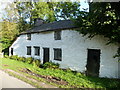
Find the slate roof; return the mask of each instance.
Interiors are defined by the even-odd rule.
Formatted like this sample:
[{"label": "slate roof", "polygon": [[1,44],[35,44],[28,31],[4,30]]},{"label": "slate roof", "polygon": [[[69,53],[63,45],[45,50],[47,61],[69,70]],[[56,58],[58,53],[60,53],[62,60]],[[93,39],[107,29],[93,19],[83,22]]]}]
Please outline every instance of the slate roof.
[{"label": "slate roof", "polygon": [[60,20],[62,21],[57,21],[50,23],[42,24],[39,26],[37,26],[31,29],[26,31],[26,32],[21,33],[21,34],[30,33],[36,33],[45,31],[49,31],[60,30],[71,29],[78,28],[74,25],[73,21],[69,20]]}]

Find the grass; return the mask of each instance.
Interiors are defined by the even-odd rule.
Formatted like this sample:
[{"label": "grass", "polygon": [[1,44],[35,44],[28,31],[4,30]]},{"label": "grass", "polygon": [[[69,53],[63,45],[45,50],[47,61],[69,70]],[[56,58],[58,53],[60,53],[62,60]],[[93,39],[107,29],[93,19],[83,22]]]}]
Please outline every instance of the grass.
[{"label": "grass", "polygon": [[23,73],[25,75],[35,79],[39,81],[41,81],[49,83],[58,87],[67,88],[73,87],[80,88],[120,88],[120,81],[112,79],[103,78],[89,77],[84,75],[80,73],[76,73],[69,70],[63,71],[65,70],[58,69],[54,69],[48,68],[46,69],[34,67],[30,64],[25,63],[18,61],[13,60],[4,58],[0,58],[0,63],[2,60],[2,69],[11,69],[20,73],[22,73],[18,70],[21,68],[27,68],[36,73],[42,75],[53,76],[59,78],[68,82],[68,85],[59,85],[55,83],[52,83],[48,82],[42,78],[40,78],[30,75]]}]

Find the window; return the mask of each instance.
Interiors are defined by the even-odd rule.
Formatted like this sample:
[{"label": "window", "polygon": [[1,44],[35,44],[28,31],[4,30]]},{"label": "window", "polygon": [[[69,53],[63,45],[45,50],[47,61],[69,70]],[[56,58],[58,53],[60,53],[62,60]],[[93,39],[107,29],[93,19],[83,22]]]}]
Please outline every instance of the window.
[{"label": "window", "polygon": [[31,55],[31,46],[27,46],[27,55]]},{"label": "window", "polygon": [[54,39],[57,40],[61,40],[61,31],[55,31],[54,34]]},{"label": "window", "polygon": [[60,49],[54,49],[54,60],[62,61],[62,50]]},{"label": "window", "polygon": [[27,34],[27,40],[31,40],[31,34]]},{"label": "window", "polygon": [[40,47],[36,47],[35,45],[34,49],[35,51],[35,55],[39,56],[40,54]]},{"label": "window", "polygon": [[11,55],[13,55],[13,48],[11,48]]}]

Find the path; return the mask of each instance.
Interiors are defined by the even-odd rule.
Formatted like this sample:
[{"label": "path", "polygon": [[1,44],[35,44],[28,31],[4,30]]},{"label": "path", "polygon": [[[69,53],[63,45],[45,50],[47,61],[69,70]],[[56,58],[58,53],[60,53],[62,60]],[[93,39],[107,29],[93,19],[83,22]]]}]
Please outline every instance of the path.
[{"label": "path", "polygon": [[0,70],[0,89],[1,90],[1,88],[34,88],[34,87],[18,79],[8,75],[8,74]]}]

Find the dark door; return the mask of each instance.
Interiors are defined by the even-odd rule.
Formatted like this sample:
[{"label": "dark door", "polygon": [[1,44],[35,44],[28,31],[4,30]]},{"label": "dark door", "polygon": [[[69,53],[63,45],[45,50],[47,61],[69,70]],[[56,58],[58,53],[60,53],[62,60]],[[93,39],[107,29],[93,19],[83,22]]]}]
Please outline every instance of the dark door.
[{"label": "dark door", "polygon": [[13,55],[13,48],[11,48],[11,55]]},{"label": "dark door", "polygon": [[88,55],[86,68],[87,68],[86,74],[90,76],[97,76],[98,78],[99,74],[100,60],[100,50],[94,49],[88,49]]},{"label": "dark door", "polygon": [[49,48],[43,48],[43,65],[45,62],[49,62]]}]

